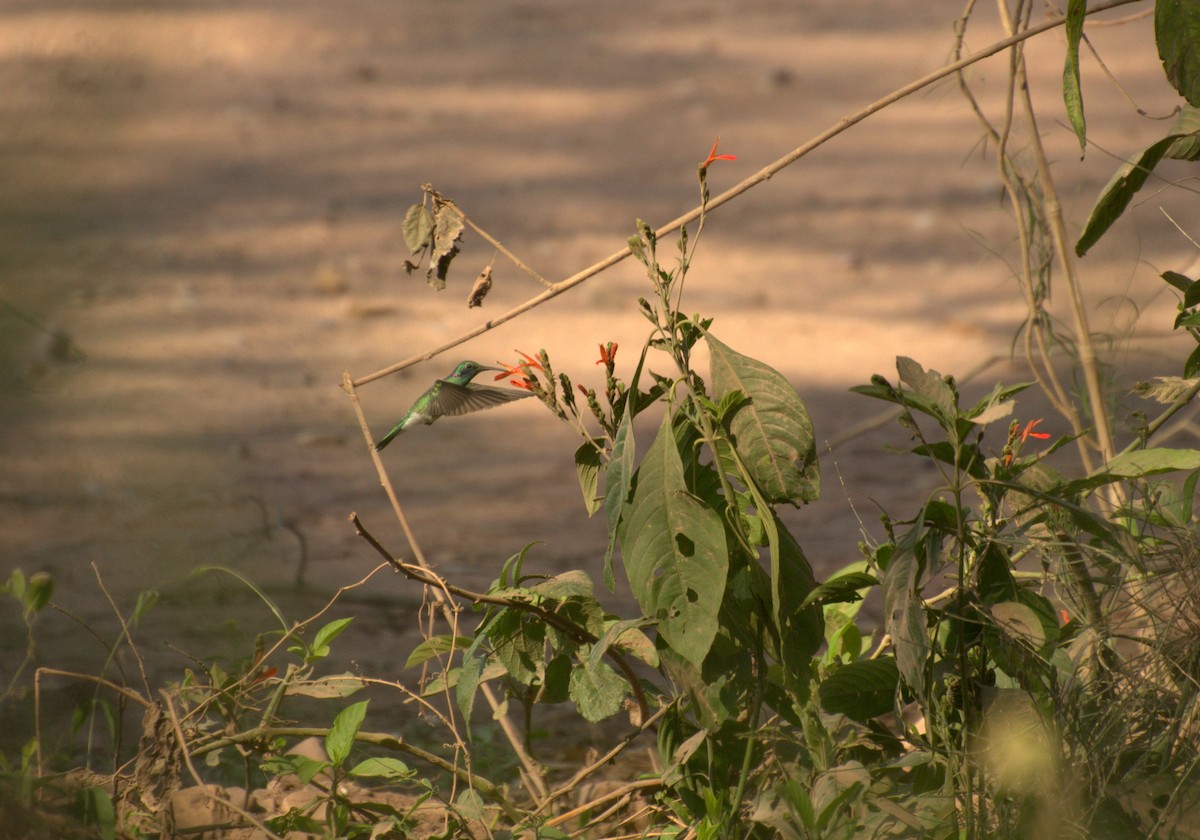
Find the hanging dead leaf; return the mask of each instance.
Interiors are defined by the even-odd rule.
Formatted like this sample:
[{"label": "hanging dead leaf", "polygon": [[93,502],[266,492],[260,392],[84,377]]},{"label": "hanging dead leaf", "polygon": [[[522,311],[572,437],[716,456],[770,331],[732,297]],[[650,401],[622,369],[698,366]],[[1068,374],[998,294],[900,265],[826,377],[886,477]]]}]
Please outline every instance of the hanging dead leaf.
[{"label": "hanging dead leaf", "polygon": [[484,299],[492,287],[492,265],[490,264],[483,268],[476,280],[469,294],[467,301],[468,308],[481,307]]}]

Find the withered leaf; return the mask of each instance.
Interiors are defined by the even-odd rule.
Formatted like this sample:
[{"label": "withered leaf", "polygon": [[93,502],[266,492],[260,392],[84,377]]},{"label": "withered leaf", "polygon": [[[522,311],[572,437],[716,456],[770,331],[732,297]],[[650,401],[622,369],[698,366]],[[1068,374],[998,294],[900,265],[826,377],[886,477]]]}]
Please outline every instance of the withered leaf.
[{"label": "withered leaf", "polygon": [[438,207],[434,214],[434,223],[432,235],[431,264],[427,272],[427,280],[436,291],[444,288],[447,274],[451,262],[458,252],[458,241],[461,237],[464,227],[462,220],[456,212],[447,205],[443,204]]},{"label": "withered leaf", "polygon": [[492,266],[489,264],[483,268],[476,280],[469,294],[467,302],[468,308],[478,307],[482,306],[483,300],[490,290],[492,285]]}]

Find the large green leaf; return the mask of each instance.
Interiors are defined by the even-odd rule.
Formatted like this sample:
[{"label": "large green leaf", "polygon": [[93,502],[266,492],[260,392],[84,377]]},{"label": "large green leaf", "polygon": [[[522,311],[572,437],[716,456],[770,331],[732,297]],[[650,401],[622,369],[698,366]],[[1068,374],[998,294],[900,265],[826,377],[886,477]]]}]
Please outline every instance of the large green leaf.
[{"label": "large green leaf", "polygon": [[605,488],[604,503],[609,537],[604,560],[604,581],[610,592],[614,590],[615,582],[612,566],[612,559],[618,541],[619,527],[627,508],[629,495],[633,485],[635,466],[636,443],[633,431],[633,419],[644,406],[638,407],[638,386],[649,345],[643,347],[639,360],[627,390],[621,418],[614,436],[610,458],[605,471]]},{"label": "large green leaf", "polygon": [[1192,105],[1200,108],[1200,0],[1158,0],[1155,4],[1155,35],[1158,52],[1168,79],[1180,94]]},{"label": "large green leaf", "polygon": [[811,590],[805,598],[801,605],[839,603],[860,601],[863,597],[862,592],[870,587],[878,585],[879,581],[871,575],[864,572],[851,572],[831,579]]},{"label": "large green leaf", "polygon": [[659,621],[659,633],[678,654],[700,667],[717,631],[719,609],[729,566],[722,517],[685,489],[682,463],[668,414],[639,468],[632,503],[625,517],[621,540],[624,563],[633,593],[645,614]]},{"label": "large green leaf", "polygon": [[885,572],[882,584],[886,630],[891,637],[899,671],[906,683],[920,694],[924,693],[924,669],[929,650],[929,642],[926,632],[926,619],[922,602],[917,589],[919,562],[915,552],[909,545],[898,548]]},{"label": "large green leaf", "polygon": [[1147,148],[1136,158],[1124,164],[1114,175],[1103,191],[1092,210],[1084,230],[1075,246],[1076,255],[1082,256],[1097,242],[1125,210],[1134,195],[1144,184],[1152,171],[1173,145],[1184,135],[1171,134]]},{"label": "large green leaf", "polygon": [[899,672],[895,658],[885,656],[876,659],[854,662],[841,667],[820,683],[819,692],[822,709],[833,714],[843,714],[854,720],[862,721],[893,711],[899,682]]},{"label": "large green leaf", "polygon": [[783,523],[772,512],[773,536],[778,544],[777,586],[773,586],[773,594],[778,600],[774,619],[780,635],[780,659],[786,673],[786,678],[793,693],[802,699],[808,696],[812,658],[823,642],[824,626],[821,608],[810,602],[809,597],[816,585],[812,569],[799,544]]},{"label": "large green leaf", "polygon": [[729,425],[739,455],[768,501],[774,503],[787,502],[797,506],[815,500],[819,495],[819,474],[812,425],[806,408],[794,389],[783,376],[769,366],[733,351],[709,333],[706,337],[711,356],[711,378],[715,399],[720,402],[733,392],[742,391],[748,399],[732,416]]},{"label": "large green leaf", "polygon": [[341,711],[335,718],[325,739],[326,752],[333,764],[339,766],[343,764],[348,756],[356,736],[364,719],[369,701],[365,700],[350,705]]},{"label": "large green leaf", "polygon": [[627,689],[625,680],[604,662],[591,662],[588,657],[584,657],[583,662],[571,671],[569,679],[569,694],[584,719],[593,723],[606,719],[620,711]]},{"label": "large green leaf", "polygon": [[1081,153],[1086,147],[1086,126],[1084,116],[1079,69],[1079,46],[1083,30],[1083,24],[1087,9],[1087,0],[1069,0],[1066,17],[1065,29],[1067,42],[1067,49],[1063,77],[1063,88],[1064,100],[1069,120],[1081,146]]},{"label": "large green leaf", "polygon": [[1200,449],[1149,448],[1129,452],[1115,457],[1102,468],[1103,472],[1110,475],[1133,478],[1180,470],[1192,470],[1200,468]]}]

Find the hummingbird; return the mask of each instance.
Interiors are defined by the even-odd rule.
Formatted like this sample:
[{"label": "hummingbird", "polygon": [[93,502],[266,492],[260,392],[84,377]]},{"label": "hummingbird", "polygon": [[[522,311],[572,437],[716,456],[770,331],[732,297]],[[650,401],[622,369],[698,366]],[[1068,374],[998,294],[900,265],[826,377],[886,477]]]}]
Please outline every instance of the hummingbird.
[{"label": "hummingbird", "polygon": [[532,392],[474,384],[470,381],[480,372],[488,370],[503,371],[504,368],[484,365],[470,360],[461,362],[446,378],[439,379],[416,400],[404,416],[375,446],[376,450],[381,450],[394,438],[410,427],[419,423],[429,425],[442,416],[459,416],[530,396]]}]

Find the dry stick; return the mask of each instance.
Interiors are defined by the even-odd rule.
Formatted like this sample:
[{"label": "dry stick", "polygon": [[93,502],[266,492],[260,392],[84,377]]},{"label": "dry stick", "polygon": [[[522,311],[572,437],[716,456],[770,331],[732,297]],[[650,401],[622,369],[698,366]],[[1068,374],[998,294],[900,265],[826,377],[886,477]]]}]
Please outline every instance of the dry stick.
[{"label": "dry stick", "polygon": [[[342,386],[350,398],[382,486],[400,523],[418,566],[427,572],[433,574],[402,508],[375,446],[353,382],[349,372],[344,372]],[[527,788],[533,792],[539,801],[544,800],[547,794],[547,789],[540,770],[536,763],[526,750],[521,735],[515,728],[507,713],[494,716],[522,765],[521,776]],[[457,610],[450,593],[444,586],[429,588],[438,604],[445,619],[452,627],[456,626]],[[501,705],[491,687],[481,682],[480,691],[494,714],[499,711]],[[454,732],[456,741],[466,754],[465,745],[458,733]]]},{"label": "dry stick", "polygon": [[635,740],[655,725],[675,704],[671,703],[663,706],[651,717],[647,719],[636,729],[630,732],[617,744],[606,753],[588,766],[581,769],[569,780],[553,792],[545,803],[541,806],[530,816],[535,816],[552,801],[559,799],[571,792],[589,777],[612,761]]},{"label": "dry stick", "polygon": [[95,562],[90,563],[99,587],[109,604],[121,627],[122,635],[128,644],[137,665],[147,697],[151,692],[144,661],[134,642],[127,623],[123,615],[103,582],[102,576]]},{"label": "dry stick", "polygon": [[546,822],[546,826],[554,826],[563,824],[586,812],[604,804],[628,795],[637,791],[661,787],[666,783],[660,778],[651,778],[632,782],[562,814],[557,815]]},{"label": "dry stick", "polygon": [[[472,591],[446,582],[439,576],[422,567],[404,563],[395,557],[363,526],[356,513],[351,513],[349,517],[359,536],[363,538],[397,571],[414,581],[433,588],[442,590],[477,604],[488,604],[525,612],[535,616],[552,628],[579,641],[595,644],[599,639],[584,628],[534,603]],[[630,665],[620,653],[611,646],[605,649],[605,654],[622,672],[631,687],[643,719],[650,715],[649,705],[642,688]]]},{"label": "dry stick", "polygon": [[[1043,304],[1034,293],[1033,240],[1022,202],[1022,195],[1030,205],[1034,204],[1033,189],[1022,176],[1007,150],[1013,127],[1017,61],[1021,60],[1017,49],[1010,57],[1006,91],[1004,122],[999,130],[993,127],[972,94],[963,76],[959,74],[960,88],[967,98],[981,123],[997,145],[997,163],[999,174],[1011,206],[1012,216],[1019,236],[1020,270],[1020,285],[1025,294],[1028,311],[1024,333],[1025,356],[1030,370],[1042,391],[1055,409],[1071,424],[1082,465],[1089,474],[1093,468],[1091,453],[1084,438],[1086,431],[1074,402],[1069,396],[1051,361],[1054,349],[1047,341],[1046,312]],[[958,37],[959,48],[965,35],[965,18]],[[1038,275],[1045,270],[1044,262],[1037,267]],[[1035,355],[1033,344],[1038,346]]]},{"label": "dry stick", "polygon": [[[1048,343],[1043,322],[1045,315],[1044,307],[1034,294],[1034,270],[1030,260],[1033,249],[1030,229],[1022,204],[1021,195],[1032,196],[1032,190],[1026,183],[1006,151],[1012,130],[1016,57],[1015,52],[1010,61],[1005,100],[1004,120],[1000,128],[994,127],[979,105],[962,74],[958,74],[960,89],[981,124],[997,145],[997,168],[1010,204],[1019,239],[1020,269],[1019,284],[1025,295],[1028,311],[1024,333],[1024,345],[1027,364],[1037,383],[1052,405],[1071,425],[1084,469],[1090,473],[1093,468],[1091,453],[1084,439],[1085,430],[1074,402],[1069,397],[1051,361],[1053,349]],[[956,35],[956,55],[961,51],[968,21],[974,4],[971,0]]]},{"label": "dry stick", "polygon": [[537,272],[521,260],[491,235],[471,221],[455,203],[442,197],[442,202],[457,214],[463,223],[470,227],[485,240],[492,245],[518,268],[547,288],[552,288],[554,284],[546,280]]},{"label": "dry stick", "polygon": [[[1041,139],[1031,97],[1023,56],[1017,55],[1015,65],[1016,79],[1025,116],[1030,128],[1030,142],[1044,194],[1044,205],[1055,253],[1068,290],[1079,350],[1079,360],[1084,374],[1101,463],[1107,463],[1114,456],[1114,447],[1107,409],[1104,403],[1096,353],[1091,337],[1087,313],[1071,253],[1059,198]],[[1111,504],[1117,508],[1123,500],[1123,494],[1116,485],[1110,484],[1106,489]],[[999,6],[1004,25],[1011,31],[1014,27],[1006,3],[1001,0]]]},{"label": "dry stick", "polygon": [[[713,210],[759,184],[848,129],[883,109],[915,92],[982,60],[1036,35],[1063,25],[1062,18],[1042,23],[991,45],[965,58],[946,65],[900,88],[853,114],[844,118],[814,138],[708,202],[706,210],[699,206],[656,231],[660,238],[699,218],[702,213]],[[626,247],[578,273],[554,284],[538,295],[454,339],[432,349],[343,384],[358,387],[427,360],[464,343],[552,299],[622,261],[632,253]],[[1088,15],[1136,2],[1141,0],[1112,0],[1088,10]]]}]

